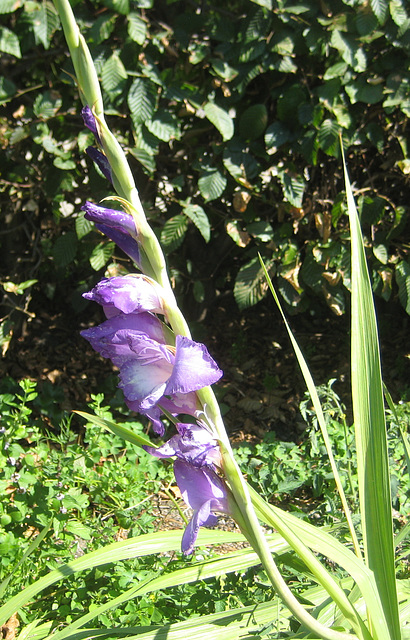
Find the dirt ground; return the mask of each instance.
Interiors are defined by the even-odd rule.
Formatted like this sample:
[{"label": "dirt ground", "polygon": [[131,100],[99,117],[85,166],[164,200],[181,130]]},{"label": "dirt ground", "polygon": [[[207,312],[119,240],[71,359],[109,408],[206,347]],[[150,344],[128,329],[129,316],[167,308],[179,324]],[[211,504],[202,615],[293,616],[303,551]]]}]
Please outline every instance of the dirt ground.
[{"label": "dirt ground", "polygon": [[[228,296],[214,304],[199,327],[200,339],[204,341],[225,375],[215,388],[225,412],[227,428],[234,439],[261,439],[267,431],[275,431],[280,440],[297,440],[303,436],[304,424],[298,409],[305,387],[283,323],[273,301],[268,299],[239,314],[233,300]],[[96,305],[90,305],[80,314],[75,314],[69,304],[54,312],[51,304],[32,304],[36,316],[23,325],[19,336],[14,337],[6,354],[0,361],[0,377],[10,376],[16,380],[29,377],[39,382],[39,388],[58,389],[54,400],[62,410],[83,409],[91,394],[115,388],[115,370],[109,362],[102,359],[79,334],[81,329],[94,325],[102,320],[101,311]],[[331,378],[337,378],[334,387],[350,412],[350,370],[349,321],[346,316],[337,317],[325,311],[320,319],[306,315],[290,317],[289,321],[308,362],[317,385],[325,383]],[[410,374],[409,318],[399,306],[378,303],[378,309],[383,367],[385,380],[395,401],[408,398]]]}]

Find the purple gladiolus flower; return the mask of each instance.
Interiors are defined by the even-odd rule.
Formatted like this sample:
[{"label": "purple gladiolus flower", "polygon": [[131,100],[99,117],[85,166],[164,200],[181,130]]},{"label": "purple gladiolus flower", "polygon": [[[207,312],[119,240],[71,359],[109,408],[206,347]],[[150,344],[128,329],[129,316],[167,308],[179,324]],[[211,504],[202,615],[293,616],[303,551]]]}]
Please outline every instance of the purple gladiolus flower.
[{"label": "purple gladiolus flower", "polygon": [[150,418],[157,433],[164,434],[164,428],[160,419],[161,412],[158,404],[176,414],[181,413],[181,405],[184,411],[194,415],[197,407],[196,391],[215,382],[222,376],[222,372],[211,357],[205,346],[180,335],[176,336],[175,347],[167,345],[162,324],[157,317],[148,312],[134,313],[126,313],[120,312],[97,327],[85,331],[81,333],[103,357],[110,358],[115,365],[119,367],[120,386],[123,390],[126,402],[130,409],[146,415]]},{"label": "purple gladiolus flower", "polygon": [[111,209],[86,201],[81,208],[85,213],[85,218],[96,223],[97,228],[114,242],[138,265],[140,261],[140,253],[138,241],[137,242],[138,234],[133,217],[125,212]]},{"label": "purple gladiolus flower", "polygon": [[176,457],[197,467],[201,467],[206,466],[213,469],[221,466],[221,454],[219,446],[216,440],[204,425],[198,424],[177,423],[176,426],[178,433],[161,446],[157,448],[145,446],[144,449],[151,454],[159,458],[163,458]]},{"label": "purple gladiolus flower", "polygon": [[194,511],[193,516],[185,530],[182,538],[181,549],[185,555],[192,554],[200,526],[216,526],[218,517],[213,512],[229,513],[228,496],[228,490],[224,481],[211,469],[207,467],[198,467],[178,458],[174,464],[174,474],[183,499]]},{"label": "purple gladiolus flower", "polygon": [[94,147],[90,146],[86,148],[86,152],[88,155],[98,167],[105,177],[112,183],[112,174],[110,165],[108,159],[104,153]]},{"label": "purple gladiolus flower", "polygon": [[83,294],[84,298],[97,302],[103,307],[106,316],[109,318],[122,313],[126,314],[147,311],[154,313],[164,314],[161,292],[161,288],[157,283],[147,276],[140,274],[130,274],[128,275],[102,279],[91,291]]}]

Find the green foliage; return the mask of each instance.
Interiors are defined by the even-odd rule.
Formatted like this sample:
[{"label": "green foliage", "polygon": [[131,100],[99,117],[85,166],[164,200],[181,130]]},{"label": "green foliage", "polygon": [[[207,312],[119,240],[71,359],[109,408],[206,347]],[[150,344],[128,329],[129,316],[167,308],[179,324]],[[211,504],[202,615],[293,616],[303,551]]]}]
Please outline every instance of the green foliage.
[{"label": "green foliage", "polygon": [[[153,225],[163,242],[182,295],[190,295],[195,282],[210,280],[209,275],[218,272],[217,289],[240,291],[257,251],[272,265],[272,275],[289,311],[302,312],[322,300],[334,313],[344,313],[349,295],[347,218],[340,199],[339,134],[349,152],[349,162],[354,179],[366,189],[358,198],[374,289],[385,301],[397,300],[409,311],[405,270],[408,259],[408,206],[405,194],[409,163],[405,126],[409,113],[409,14],[403,0],[362,2],[341,0],[326,5],[310,0],[297,4],[269,1],[230,3],[222,10],[214,3],[193,16],[183,3],[170,3],[160,9],[151,3],[99,2],[75,5],[81,29],[90,47],[101,79],[110,125],[133,160],[133,168]],[[113,256],[106,243],[81,222],[80,203],[92,191],[95,201],[110,194],[110,187],[84,157],[84,149],[92,143],[92,135],[81,125],[79,102],[55,9],[50,1],[3,1],[0,5],[2,16],[0,47],[6,59],[0,75],[0,101],[7,106],[0,123],[0,141],[6,152],[0,159],[2,206],[8,210],[11,230],[36,202],[36,223],[41,230],[40,252],[46,260],[55,262],[56,270],[37,267],[36,278],[57,279],[47,285],[56,292],[65,279],[92,278],[92,269],[102,270]],[[239,297],[240,308],[257,303],[266,290]],[[70,235],[75,226],[78,239],[88,236],[80,251]],[[253,233],[255,223],[270,229],[268,237]],[[214,293],[210,284],[200,304],[208,305]],[[28,280],[25,274],[10,273],[14,282]],[[187,261],[193,253],[199,257],[188,269]]]}]

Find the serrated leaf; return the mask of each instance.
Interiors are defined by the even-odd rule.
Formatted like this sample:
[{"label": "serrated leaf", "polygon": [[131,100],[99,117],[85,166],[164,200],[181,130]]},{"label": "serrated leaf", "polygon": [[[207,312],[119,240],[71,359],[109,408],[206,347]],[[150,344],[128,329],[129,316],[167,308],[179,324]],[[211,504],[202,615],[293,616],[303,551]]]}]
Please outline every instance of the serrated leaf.
[{"label": "serrated leaf", "polygon": [[218,130],[221,134],[224,141],[226,141],[232,138],[234,131],[234,127],[233,120],[225,110],[213,103],[209,102],[204,106],[204,111],[207,118]]},{"label": "serrated leaf", "polygon": [[291,134],[289,130],[282,122],[276,121],[268,126],[265,135],[265,143],[268,154],[274,154],[280,146],[288,142],[291,138]]},{"label": "serrated leaf", "polygon": [[405,26],[409,16],[403,3],[403,0],[390,0],[389,4],[391,17],[397,26],[401,27]]},{"label": "serrated leaf", "polygon": [[152,116],[155,111],[157,90],[155,85],[149,80],[141,78],[136,78],[132,84],[129,91],[127,100],[134,126],[151,120]]},{"label": "serrated leaf", "polygon": [[7,54],[12,55],[18,58],[21,58],[21,53],[19,41],[18,36],[5,27],[0,27],[0,51]]},{"label": "serrated leaf", "polygon": [[266,107],[264,104],[254,104],[245,110],[241,116],[239,122],[239,130],[241,137],[247,140],[254,140],[262,136],[267,126],[268,119],[268,115]]},{"label": "serrated leaf", "polygon": [[[254,305],[258,302],[265,296],[268,289],[263,269],[257,256],[240,268],[235,281],[234,290],[234,296],[239,309],[242,310]],[[273,266],[273,261],[267,264],[267,269],[272,270]]]},{"label": "serrated leaf", "polygon": [[52,252],[55,262],[57,266],[62,268],[68,265],[74,260],[77,250],[78,241],[75,233],[71,231],[59,237],[56,241],[53,247]]},{"label": "serrated leaf", "polygon": [[101,242],[94,248],[89,259],[90,264],[95,271],[97,271],[103,268],[111,258],[114,252],[115,248],[115,242]]},{"label": "serrated leaf", "polygon": [[10,13],[18,9],[21,5],[21,0],[0,0],[0,14],[3,14]]},{"label": "serrated leaf", "polygon": [[388,9],[388,0],[370,0],[370,5],[379,23],[379,24],[383,24],[386,20]]},{"label": "serrated leaf", "polygon": [[198,181],[198,186],[201,194],[205,201],[212,201],[219,197],[225,189],[228,180],[216,169],[210,169],[203,172]]},{"label": "serrated leaf", "polygon": [[53,117],[60,108],[62,104],[62,100],[59,94],[55,92],[46,91],[46,92],[37,96],[34,102],[33,107],[34,114],[39,118],[47,119]]},{"label": "serrated leaf", "polygon": [[134,12],[130,12],[128,16],[128,33],[131,39],[136,42],[140,45],[144,44],[146,37],[146,24],[138,14]]},{"label": "serrated leaf", "polygon": [[410,315],[410,264],[404,260],[397,264],[395,272],[396,281],[398,285],[399,291],[399,298],[402,305],[408,314]]},{"label": "serrated leaf", "polygon": [[320,148],[324,150],[325,152],[330,154],[334,154],[339,143],[339,134],[340,128],[336,121],[329,119],[327,119],[322,122],[318,134],[318,140]]},{"label": "serrated leaf", "polygon": [[173,251],[181,245],[185,236],[188,226],[187,217],[181,214],[179,214],[166,221],[166,222],[161,232],[161,242],[166,253],[169,253]]},{"label": "serrated leaf", "polygon": [[151,176],[153,174],[156,168],[156,164],[154,154],[150,153],[145,149],[137,148],[133,148],[135,149],[130,149],[130,153],[137,159],[146,170]]},{"label": "serrated leaf", "polygon": [[52,35],[59,25],[59,18],[56,10],[53,4],[47,0],[44,0],[40,3],[38,5],[30,16],[33,27],[34,36],[37,44],[42,44],[46,50],[49,48]]},{"label": "serrated leaf", "polygon": [[198,205],[186,205],[183,210],[185,215],[189,217],[198,229],[206,242],[209,242],[210,238],[211,231],[209,221],[207,216],[203,208]]},{"label": "serrated leaf", "polygon": [[75,221],[75,228],[78,240],[80,240],[88,234],[93,228],[93,223],[85,218],[85,213],[81,212],[78,216]]},{"label": "serrated leaf", "polygon": [[304,179],[300,176],[295,176],[291,175],[287,172],[281,172],[279,175],[283,190],[286,200],[295,207],[300,208],[302,207],[303,197],[305,187],[305,183]]},{"label": "serrated leaf", "polygon": [[223,163],[228,172],[240,183],[243,184],[259,175],[260,166],[252,155],[248,152],[243,144],[234,139],[225,147],[223,154]]},{"label": "serrated leaf", "polygon": [[158,110],[154,118],[146,123],[147,130],[159,139],[165,142],[169,142],[172,139],[179,139],[180,135],[179,124],[175,116],[169,112],[161,109],[162,110]]},{"label": "serrated leaf", "polygon": [[109,38],[114,29],[116,20],[116,15],[100,15],[94,22],[90,30],[89,36],[92,41],[96,44],[100,44]]},{"label": "serrated leaf", "polygon": [[103,65],[101,73],[101,79],[104,90],[113,98],[121,94],[125,87],[127,78],[127,73],[123,64],[117,52],[114,52]]}]

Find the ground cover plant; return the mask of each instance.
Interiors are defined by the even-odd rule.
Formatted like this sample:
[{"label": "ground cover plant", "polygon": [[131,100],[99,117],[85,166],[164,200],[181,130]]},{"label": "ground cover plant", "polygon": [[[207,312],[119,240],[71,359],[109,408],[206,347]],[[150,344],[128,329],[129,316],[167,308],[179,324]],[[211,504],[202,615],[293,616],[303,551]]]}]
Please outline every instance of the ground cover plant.
[{"label": "ground cover plant", "polygon": [[[339,472],[320,399],[299,348],[289,328],[263,258],[259,264],[282,315],[310,394],[343,512],[344,542],[336,536],[337,526],[316,526],[267,502],[242,476],[228,439],[216,399],[210,387],[223,374],[203,344],[191,341],[189,329],[173,295],[159,242],[146,220],[131,171],[120,144],[106,124],[98,79],[89,51],[66,0],[55,2],[64,30],[83,102],[83,122],[94,135],[94,145],[86,151],[117,193],[97,204],[88,199],[82,207],[87,221],[91,221],[130,257],[140,272],[103,277],[85,296],[103,306],[107,320],[82,332],[93,347],[117,366],[127,408],[147,416],[160,437],[174,425],[174,435],[159,447],[137,428],[115,423],[97,406],[97,416],[82,415],[96,425],[138,446],[155,458],[171,458],[176,482],[185,501],[194,510],[182,534],[178,531],[148,533],[96,549],[50,571],[11,598],[0,609],[3,620],[55,584],[86,569],[96,569],[114,561],[173,552],[180,547],[184,556],[191,556],[197,544],[210,544],[247,539],[251,547],[207,560],[198,557],[179,566],[157,567],[143,577],[133,574],[130,586],[118,595],[111,594],[76,617],[61,629],[39,617],[29,622],[19,635],[61,638],[125,636],[147,638],[184,634],[241,637],[319,637],[333,640],[399,638],[408,631],[406,582],[396,578],[395,547],[404,538],[402,531],[394,541],[387,436],[374,307],[359,222],[348,176],[345,172],[348,211],[351,233],[352,345],[352,383],[355,443],[354,459],[357,470],[357,496],[355,514],[360,515],[360,523],[354,521],[345,488],[346,478]],[[102,618],[102,627],[84,629],[95,618],[124,606],[132,608],[136,598],[159,593],[166,589],[220,576],[261,563],[275,594],[265,590],[266,602],[259,603],[259,592],[250,594],[251,605],[228,609],[222,601],[211,615],[202,615],[202,602],[198,596],[190,600],[193,616],[176,623],[161,619],[161,606],[149,610],[150,619],[129,627],[128,619],[113,627],[105,626],[113,620]],[[232,516],[242,533],[198,530],[216,523],[214,511]],[[409,447],[398,413],[387,395],[406,457]],[[299,586],[292,590],[278,564],[298,570]],[[35,392],[25,383],[23,409]],[[261,528],[260,521],[276,530],[268,536]],[[200,588],[201,595],[212,592],[213,582]],[[30,553],[41,541],[41,533],[29,548]],[[9,397],[4,404],[17,404]]]}]

